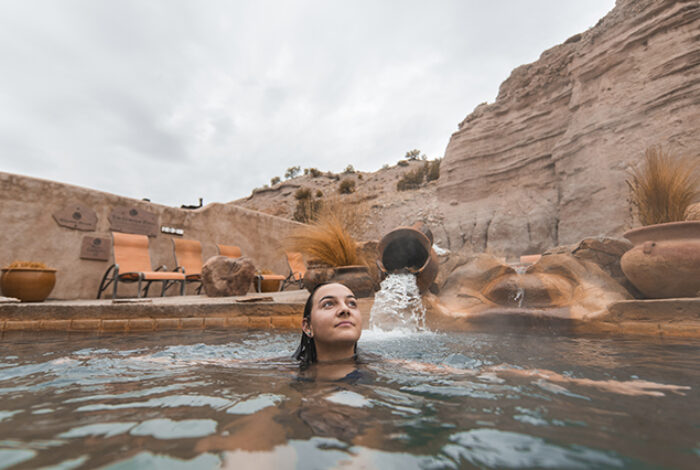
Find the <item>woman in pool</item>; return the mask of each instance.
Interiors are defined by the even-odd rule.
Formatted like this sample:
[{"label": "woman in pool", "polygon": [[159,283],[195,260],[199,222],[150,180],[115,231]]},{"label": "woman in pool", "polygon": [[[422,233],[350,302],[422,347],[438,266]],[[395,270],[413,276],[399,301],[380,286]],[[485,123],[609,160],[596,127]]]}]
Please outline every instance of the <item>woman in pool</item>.
[{"label": "woman in pool", "polygon": [[357,343],[362,333],[362,318],[355,295],[348,287],[339,283],[324,283],[318,285],[311,293],[305,305],[302,323],[302,334],[299,346],[293,356],[299,361],[303,369],[313,365],[316,373],[314,375],[318,378],[336,379],[345,377],[355,371],[357,348]]},{"label": "woman in pool", "polygon": [[[338,283],[325,283],[317,286],[310,295],[305,305],[302,323],[302,335],[299,346],[293,356],[299,361],[303,371],[309,369],[303,377],[326,380],[347,380],[355,382],[361,375],[358,369],[357,344],[362,332],[362,316],[359,310],[356,297],[348,287]],[[440,364],[429,364],[413,361],[381,358],[370,355],[377,362],[394,363],[416,371],[437,374],[476,375],[487,373],[520,376],[552,382],[567,383],[592,387],[626,395],[663,395],[662,390],[678,393],[688,388],[639,380],[624,381],[610,380],[600,381],[569,377],[544,369],[526,370],[500,366],[493,366],[475,370],[455,368]]]}]

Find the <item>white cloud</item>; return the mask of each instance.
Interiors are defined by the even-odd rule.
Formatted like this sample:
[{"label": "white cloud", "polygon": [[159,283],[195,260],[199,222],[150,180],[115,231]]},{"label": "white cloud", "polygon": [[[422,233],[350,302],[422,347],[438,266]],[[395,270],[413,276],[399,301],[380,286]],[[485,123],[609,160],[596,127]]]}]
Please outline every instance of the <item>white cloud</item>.
[{"label": "white cloud", "polygon": [[361,170],[376,170],[385,163],[395,163],[408,149],[419,148],[431,157],[441,156],[456,125],[480,102],[494,100],[499,85],[514,67],[535,60],[544,50],[591,26],[614,6],[614,0],[579,1],[533,0],[407,2],[373,1],[200,1],[32,1],[11,0],[0,3],[0,169],[56,180],[167,204],[223,201],[240,198],[292,165],[338,171],[350,164]]}]

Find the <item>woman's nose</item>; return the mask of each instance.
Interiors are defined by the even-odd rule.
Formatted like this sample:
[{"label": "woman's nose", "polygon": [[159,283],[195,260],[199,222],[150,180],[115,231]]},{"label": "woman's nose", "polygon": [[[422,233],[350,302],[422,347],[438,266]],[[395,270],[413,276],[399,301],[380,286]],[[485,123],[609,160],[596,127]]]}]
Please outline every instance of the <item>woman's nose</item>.
[{"label": "woman's nose", "polygon": [[338,315],[341,316],[346,315],[350,315],[350,311],[349,307],[345,304],[341,304],[341,305],[338,311]]}]

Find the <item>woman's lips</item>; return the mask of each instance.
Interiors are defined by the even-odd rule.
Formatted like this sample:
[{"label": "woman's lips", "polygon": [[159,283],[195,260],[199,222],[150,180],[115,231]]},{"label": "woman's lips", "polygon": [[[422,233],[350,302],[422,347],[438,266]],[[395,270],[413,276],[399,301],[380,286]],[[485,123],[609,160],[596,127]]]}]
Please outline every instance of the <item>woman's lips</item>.
[{"label": "woman's lips", "polygon": [[354,326],[354,323],[347,321],[343,321],[345,322],[341,322],[335,325],[335,327],[348,326]]}]

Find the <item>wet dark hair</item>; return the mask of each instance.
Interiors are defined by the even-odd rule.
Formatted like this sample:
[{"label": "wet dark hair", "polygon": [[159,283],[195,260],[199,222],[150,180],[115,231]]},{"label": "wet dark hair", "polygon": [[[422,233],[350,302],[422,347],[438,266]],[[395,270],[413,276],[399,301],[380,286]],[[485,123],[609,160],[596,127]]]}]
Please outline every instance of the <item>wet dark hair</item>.
[{"label": "wet dark hair", "polygon": [[[302,331],[300,343],[292,357],[300,361],[300,366],[304,367],[310,364],[317,362],[317,354],[314,339]],[[314,287],[306,301],[303,314],[303,318],[308,320],[310,323],[311,317],[311,313],[313,306],[313,299],[316,291],[320,288],[326,285],[336,283],[334,282],[323,282]],[[357,352],[357,344],[355,344],[355,352]]]}]

